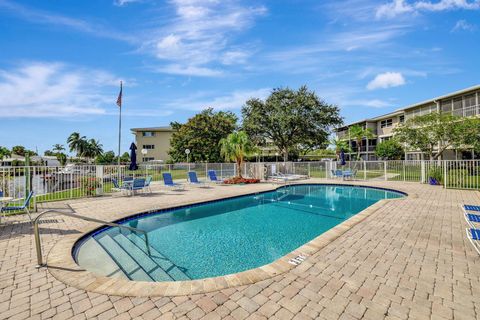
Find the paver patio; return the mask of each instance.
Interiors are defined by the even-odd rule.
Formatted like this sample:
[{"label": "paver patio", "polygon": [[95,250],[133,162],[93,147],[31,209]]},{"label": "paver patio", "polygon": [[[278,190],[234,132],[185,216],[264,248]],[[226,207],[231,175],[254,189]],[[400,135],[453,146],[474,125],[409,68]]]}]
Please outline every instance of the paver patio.
[{"label": "paver patio", "polygon": [[[338,238],[307,258],[302,264],[280,275],[253,284],[187,296],[145,298],[113,296],[89,292],[68,286],[54,278],[47,268],[35,269],[36,257],[31,225],[22,216],[8,218],[8,224],[0,226],[0,319],[174,319],[246,319],[384,319],[480,319],[480,258],[465,237],[465,224],[459,205],[465,203],[480,203],[480,193],[475,191],[450,190],[416,183],[397,183],[376,181],[353,183],[398,189],[413,195],[403,200],[388,202]],[[213,190],[191,189],[184,192],[155,192],[151,195],[132,197],[111,197],[68,201],[78,214],[109,220],[113,220],[126,215],[151,209],[270,189],[272,185],[262,184],[254,186],[217,186]],[[41,225],[44,256],[65,235],[82,233],[92,227],[86,221],[51,215]],[[65,203],[51,203],[50,206],[62,207]]]}]

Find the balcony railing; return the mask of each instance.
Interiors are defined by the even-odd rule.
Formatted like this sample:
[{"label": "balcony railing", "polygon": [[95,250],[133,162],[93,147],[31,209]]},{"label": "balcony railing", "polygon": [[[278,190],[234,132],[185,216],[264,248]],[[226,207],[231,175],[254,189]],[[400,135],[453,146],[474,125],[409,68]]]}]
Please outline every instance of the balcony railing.
[{"label": "balcony railing", "polygon": [[480,115],[480,105],[476,105],[474,106],[470,106],[465,108],[449,111],[443,111],[444,114],[451,114],[455,116],[465,117],[478,116]]}]

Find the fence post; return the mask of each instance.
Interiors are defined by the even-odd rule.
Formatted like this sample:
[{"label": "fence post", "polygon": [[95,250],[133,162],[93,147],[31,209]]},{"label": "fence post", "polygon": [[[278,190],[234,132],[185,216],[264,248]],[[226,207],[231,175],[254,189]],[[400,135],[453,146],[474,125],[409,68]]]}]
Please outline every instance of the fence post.
[{"label": "fence post", "polygon": [[308,162],[308,177],[311,177],[311,172],[310,169],[311,171],[310,166],[310,162]]},{"label": "fence post", "polygon": [[421,183],[425,183],[425,160],[421,160],[421,175],[420,180],[421,178]]},{"label": "fence post", "polygon": [[444,168],[443,167],[444,171],[444,188],[447,188],[447,162],[448,161],[444,160],[441,162]]},{"label": "fence post", "polygon": [[384,161],[384,180],[386,181],[388,180],[387,175],[387,161]]},{"label": "fence post", "polygon": [[[103,194],[104,192],[104,169],[103,171],[104,166],[102,165],[98,165],[95,167],[96,179],[98,179],[100,181],[100,185],[102,185],[98,188],[96,188],[95,193],[98,196]],[[95,184],[96,186],[96,183]]]},{"label": "fence post", "polygon": [[364,159],[363,164],[364,178],[364,180],[367,180],[367,173],[366,166],[366,162]]},{"label": "fence post", "polygon": [[403,164],[403,180],[406,181],[406,162],[404,159]]}]

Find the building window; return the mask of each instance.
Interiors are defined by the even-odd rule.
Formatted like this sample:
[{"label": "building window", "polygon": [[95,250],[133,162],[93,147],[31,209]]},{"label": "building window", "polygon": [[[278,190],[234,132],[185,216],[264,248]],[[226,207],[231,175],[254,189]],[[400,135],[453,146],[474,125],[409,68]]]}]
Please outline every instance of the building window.
[{"label": "building window", "polygon": [[155,149],[155,146],[150,144],[146,145],[143,145],[143,149],[151,150]]},{"label": "building window", "polygon": [[448,100],[446,101],[442,101],[441,104],[441,111],[445,113],[448,113],[452,111],[452,100]]},{"label": "building window", "polygon": [[381,128],[390,127],[391,127],[393,122],[392,123],[392,119],[385,119],[387,120],[382,120],[381,123]]},{"label": "building window", "polygon": [[381,140],[382,142],[390,140],[392,137],[390,136],[388,137],[382,137]]},{"label": "building window", "polygon": [[399,121],[400,123],[404,123],[405,121],[405,117],[406,116],[403,115],[399,116]]},{"label": "building window", "polygon": [[155,160],[155,158],[153,157],[144,157],[143,159],[142,157],[142,162],[147,162]]},{"label": "building window", "polygon": [[155,132],[149,131],[144,131],[143,133],[142,131],[142,136],[145,137],[153,137],[155,136]]}]

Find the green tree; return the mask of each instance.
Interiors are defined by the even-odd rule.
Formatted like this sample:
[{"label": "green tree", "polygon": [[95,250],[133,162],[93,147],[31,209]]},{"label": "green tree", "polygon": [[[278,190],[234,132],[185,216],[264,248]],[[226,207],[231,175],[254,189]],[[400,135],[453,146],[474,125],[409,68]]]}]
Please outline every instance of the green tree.
[{"label": "green tree", "polygon": [[98,164],[106,165],[115,163],[116,157],[114,152],[112,151],[108,151],[104,153],[101,153],[103,154],[97,156],[95,162]]},{"label": "green tree", "polygon": [[24,146],[20,146],[18,145],[13,147],[12,148],[12,153],[19,156],[24,156],[26,155],[26,151],[27,151],[25,147]]},{"label": "green tree", "polygon": [[76,152],[77,157],[81,156],[85,153],[88,143],[85,136],[80,136],[79,132],[74,132],[67,138],[67,142],[69,147],[70,152]]},{"label": "green tree", "polygon": [[189,149],[191,152],[189,156],[189,161],[199,161],[220,162],[221,160],[219,141],[227,136],[235,130],[237,118],[233,113],[224,111],[214,112],[212,108],[209,108],[189,119],[184,125],[177,122],[172,122],[171,125],[175,131],[172,135],[171,142],[171,147],[168,153],[174,162],[186,161],[185,149]]},{"label": "green tree", "polygon": [[67,155],[61,152],[57,153],[56,152],[56,157],[58,161],[59,161],[61,166],[64,166],[67,162]]},{"label": "green tree", "polygon": [[339,107],[328,104],[317,96],[314,91],[309,91],[305,85],[297,90],[286,88],[274,89],[270,95],[265,101],[255,98],[248,100],[242,109],[243,123],[243,129],[257,145],[263,145],[268,142],[273,143],[284,155],[284,160],[288,159],[289,155],[314,149],[327,147],[329,133],[333,127],[342,124],[342,119],[339,114]]},{"label": "green tree", "polygon": [[120,158],[120,162],[123,163],[129,163],[130,161],[130,156],[128,152],[124,152]]},{"label": "green tree", "polygon": [[83,151],[82,156],[93,159],[102,154],[103,152],[103,147],[101,143],[97,140],[93,139],[86,140],[86,144]]},{"label": "green tree", "polygon": [[226,161],[232,161],[236,162],[237,176],[241,178],[241,166],[243,162],[245,157],[251,154],[255,149],[249,139],[247,134],[243,131],[239,131],[229,134],[227,137],[220,140],[219,144],[221,148],[221,154]]},{"label": "green tree", "polygon": [[339,156],[342,150],[345,152],[351,152],[351,149],[349,144],[347,140],[344,140],[337,138],[333,139],[332,139],[330,143],[332,146],[334,150],[336,155]]},{"label": "green tree", "polygon": [[12,156],[11,155],[11,153],[9,149],[5,147],[1,146],[0,147],[0,160],[2,160],[6,157]]},{"label": "green tree", "polygon": [[376,147],[375,152],[376,156],[382,159],[387,160],[397,160],[401,159],[403,154],[404,154],[404,150],[402,146],[399,142],[394,139],[390,139],[390,140],[383,141],[379,143]]},{"label": "green tree", "polygon": [[370,128],[363,128],[362,126],[358,125],[354,125],[350,127],[349,128],[349,137],[356,142],[357,150],[357,159],[361,159],[360,158],[361,147],[363,146],[363,139],[371,139],[375,137],[375,136]]},{"label": "green tree", "polygon": [[399,142],[403,143],[411,150],[419,150],[427,154],[430,159],[438,159],[447,148],[457,148],[465,144],[470,143],[475,144],[467,134],[467,130],[476,131],[475,126],[479,127],[477,122],[468,118],[462,118],[448,114],[435,112],[428,114],[411,118],[402,125],[393,130]]},{"label": "green tree", "polygon": [[54,147],[53,148],[52,150],[57,153],[60,153],[64,151],[65,149],[65,147],[61,144],[56,144],[52,146]]}]

